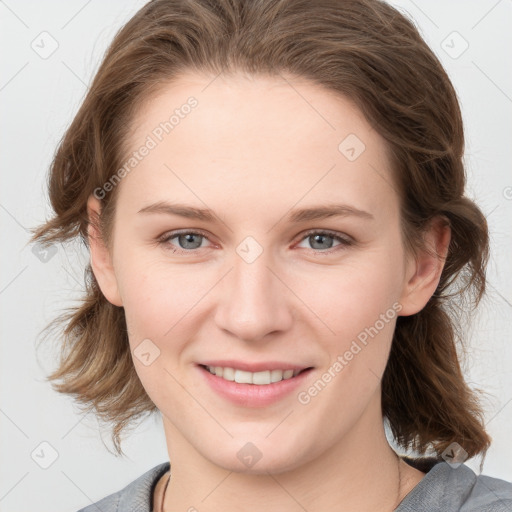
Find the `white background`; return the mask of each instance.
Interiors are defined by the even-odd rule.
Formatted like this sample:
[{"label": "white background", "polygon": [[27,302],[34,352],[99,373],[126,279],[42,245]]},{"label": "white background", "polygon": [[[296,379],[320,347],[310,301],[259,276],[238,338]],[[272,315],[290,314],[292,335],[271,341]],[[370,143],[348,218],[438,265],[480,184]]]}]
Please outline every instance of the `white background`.
[{"label": "white background", "polygon": [[[69,398],[54,392],[45,378],[57,360],[48,342],[35,352],[42,328],[81,293],[87,253],[79,247],[58,247],[57,253],[44,264],[31,250],[27,228],[40,224],[50,213],[45,186],[46,175],[54,150],[77,109],[104,51],[119,28],[146,2],[142,1],[47,0],[43,2],[8,0],[0,3],[0,114],[2,133],[0,140],[1,175],[0,210],[2,257],[0,276],[1,328],[0,381],[1,385],[0,428],[1,435],[0,512],[39,511],[72,512],[122,488],[152,467],[168,459],[160,418],[156,415],[141,424],[123,443],[127,458],[118,458],[108,452],[102,441],[111,447],[108,429],[102,435],[93,414],[83,417]],[[460,98],[466,126],[469,191],[488,217],[492,240],[492,256],[489,268],[489,293],[473,323],[468,342],[471,351],[464,367],[469,384],[491,394],[485,405],[487,428],[494,441],[482,473],[512,481],[512,293],[511,288],[512,152],[511,123],[512,101],[511,53],[512,45],[512,4],[511,0],[403,1],[392,3],[409,13],[450,74]],[[45,60],[30,47],[44,30],[58,42],[58,49]],[[59,457],[45,470],[38,464],[51,462],[52,449]],[[466,462],[478,473],[479,458]],[[468,49],[454,59],[467,41]],[[34,449],[39,456],[30,457]]]}]

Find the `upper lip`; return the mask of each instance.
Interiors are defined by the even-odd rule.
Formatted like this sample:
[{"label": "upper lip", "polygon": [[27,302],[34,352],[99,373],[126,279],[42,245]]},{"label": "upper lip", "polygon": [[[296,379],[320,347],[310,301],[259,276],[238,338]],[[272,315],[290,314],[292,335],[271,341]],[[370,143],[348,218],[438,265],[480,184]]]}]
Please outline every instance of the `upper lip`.
[{"label": "upper lip", "polygon": [[285,362],[276,361],[258,362],[251,362],[251,363],[233,360],[209,360],[197,364],[212,367],[227,367],[255,373],[253,372],[259,372],[267,370],[303,370],[312,367],[307,365],[298,365]]}]

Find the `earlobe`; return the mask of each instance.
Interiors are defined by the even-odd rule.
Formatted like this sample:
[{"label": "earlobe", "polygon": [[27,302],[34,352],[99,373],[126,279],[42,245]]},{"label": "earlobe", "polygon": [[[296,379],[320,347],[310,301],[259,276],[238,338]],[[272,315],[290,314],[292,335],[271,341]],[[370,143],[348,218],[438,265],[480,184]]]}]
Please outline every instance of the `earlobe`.
[{"label": "earlobe", "polygon": [[408,316],[417,313],[423,309],[430,299],[438,286],[448,252],[451,236],[451,232],[448,221],[441,216],[432,221],[424,236],[425,247],[419,250],[415,257],[411,256],[407,266],[405,284],[400,302],[402,306],[399,316]]},{"label": "earlobe", "polygon": [[102,292],[107,300],[114,305],[121,307],[123,305],[119,290],[110,252],[104,243],[99,230],[99,218],[101,207],[99,200],[95,197],[91,195],[88,200],[87,205],[87,210],[89,222],[88,227],[88,238],[90,254],[90,262],[95,277]]}]

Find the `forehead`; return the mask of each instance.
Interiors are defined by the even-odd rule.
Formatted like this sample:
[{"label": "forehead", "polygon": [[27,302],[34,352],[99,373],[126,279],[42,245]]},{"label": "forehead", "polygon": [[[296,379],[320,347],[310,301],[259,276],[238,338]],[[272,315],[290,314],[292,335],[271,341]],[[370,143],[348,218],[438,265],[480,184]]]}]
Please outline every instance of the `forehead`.
[{"label": "forehead", "polygon": [[164,200],[180,193],[199,206],[197,199],[200,192],[212,201],[250,194],[262,207],[280,197],[283,203],[293,203],[303,198],[336,201],[350,195],[359,201],[359,206],[367,209],[369,205],[397,201],[390,174],[387,148],[383,140],[351,101],[307,80],[282,75],[277,77],[236,75],[208,76],[189,74],[163,86],[141,105],[133,119],[126,158],[145,145],[152,148],[136,164],[129,176],[122,184],[138,197],[147,196]]},{"label": "forehead", "polygon": [[[171,82],[162,84],[142,102],[132,120],[130,142],[140,141],[145,134],[153,133],[158,140],[173,131],[173,139],[179,139],[182,132],[209,130],[210,147],[222,151],[224,145],[229,146],[233,154],[232,139],[224,139],[225,132],[239,130],[238,145],[260,143],[273,147],[279,145],[282,151],[298,151],[307,140],[308,145],[317,144],[338,151],[339,140],[348,129],[363,141],[374,146],[384,144],[354,104],[348,99],[308,80],[284,75],[274,76],[255,76],[239,74],[211,76],[205,75],[186,74],[178,77]],[[225,143],[219,148],[219,141]],[[194,107],[188,107],[193,101]]]}]

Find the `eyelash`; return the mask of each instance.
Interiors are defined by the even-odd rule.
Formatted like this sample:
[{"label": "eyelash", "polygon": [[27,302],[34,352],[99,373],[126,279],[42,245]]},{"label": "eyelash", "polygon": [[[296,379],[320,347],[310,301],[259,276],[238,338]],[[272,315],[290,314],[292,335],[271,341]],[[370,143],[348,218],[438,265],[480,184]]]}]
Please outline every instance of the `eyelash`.
[{"label": "eyelash", "polygon": [[[298,243],[300,243],[313,235],[321,235],[330,237],[339,242],[339,245],[329,249],[321,250],[311,248],[309,250],[319,254],[323,254],[327,255],[355,244],[354,240],[350,238],[328,230],[310,230],[304,234]],[[183,231],[174,231],[166,233],[157,239],[158,244],[165,246],[174,253],[193,253],[202,248],[186,250],[170,245],[170,240],[171,240],[181,235],[188,235],[186,234],[198,235],[208,240],[209,239],[206,233],[199,230],[194,231],[181,230]]]}]

